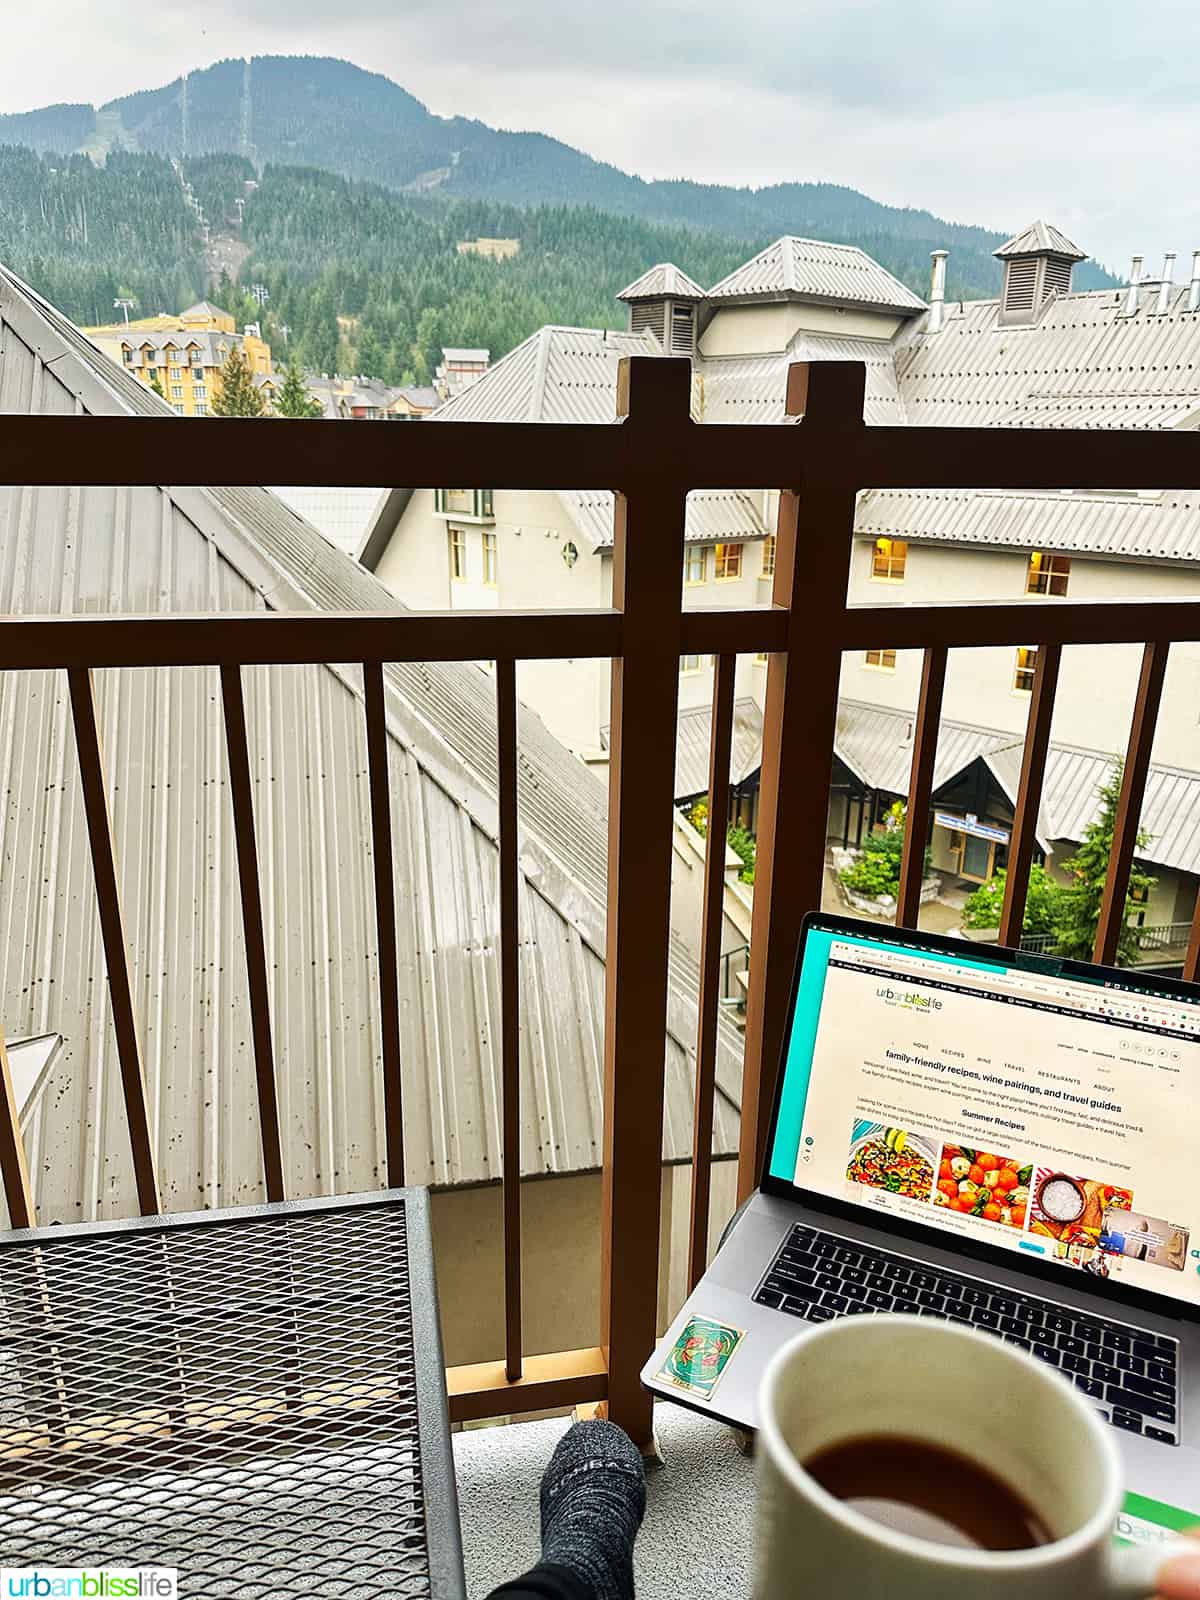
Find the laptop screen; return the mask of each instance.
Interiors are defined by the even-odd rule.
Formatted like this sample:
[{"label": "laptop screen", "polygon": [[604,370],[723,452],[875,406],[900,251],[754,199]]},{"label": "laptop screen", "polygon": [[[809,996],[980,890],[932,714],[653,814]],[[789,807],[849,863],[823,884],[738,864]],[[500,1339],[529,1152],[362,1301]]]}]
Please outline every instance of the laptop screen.
[{"label": "laptop screen", "polygon": [[1200,1075],[1200,1004],[1132,983],[1101,980],[1013,966],[1011,953],[958,943],[943,949],[815,921],[808,929],[791,1021],[768,1173],[800,1188],[961,1238],[1030,1254],[1069,1273],[1081,1273],[1200,1305],[1200,1178],[1196,1155]]}]

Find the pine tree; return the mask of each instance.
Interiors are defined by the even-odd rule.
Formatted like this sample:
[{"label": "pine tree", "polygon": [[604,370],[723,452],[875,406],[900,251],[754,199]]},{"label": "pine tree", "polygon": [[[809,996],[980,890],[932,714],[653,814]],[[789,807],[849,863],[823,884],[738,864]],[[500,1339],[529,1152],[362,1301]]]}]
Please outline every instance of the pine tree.
[{"label": "pine tree", "polygon": [[255,387],[249,365],[240,348],[235,345],[229,352],[221,370],[220,389],[213,402],[213,413],[218,416],[231,417],[259,417],[265,414],[266,406],[262,392]]},{"label": "pine tree", "polygon": [[[1097,790],[1101,802],[1099,816],[1086,827],[1083,839],[1075,855],[1061,863],[1062,870],[1074,881],[1060,896],[1056,917],[1057,953],[1074,959],[1091,960],[1113,844],[1124,762],[1117,761],[1106,782]],[[1139,869],[1135,864],[1131,870],[1116,954],[1117,965],[1134,965],[1138,955],[1138,930],[1127,921],[1135,905],[1132,894],[1145,895],[1157,880]],[[1140,850],[1149,845],[1152,836],[1140,829],[1135,842]]]},{"label": "pine tree", "polygon": [[322,408],[319,402],[309,397],[299,368],[294,362],[289,364],[284,382],[279,391],[276,402],[276,410],[280,417],[310,419],[322,416]]},{"label": "pine tree", "polygon": [[156,372],[150,380],[149,386],[160,398],[165,399],[165,392]]}]

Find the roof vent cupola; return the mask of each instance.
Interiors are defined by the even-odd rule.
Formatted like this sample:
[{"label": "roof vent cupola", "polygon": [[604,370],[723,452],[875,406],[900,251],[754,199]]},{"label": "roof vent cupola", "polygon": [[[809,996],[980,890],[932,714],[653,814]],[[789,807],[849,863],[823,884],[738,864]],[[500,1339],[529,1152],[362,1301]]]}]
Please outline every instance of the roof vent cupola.
[{"label": "roof vent cupola", "polygon": [[993,252],[1004,264],[1005,273],[1000,305],[999,322],[1008,326],[1035,323],[1049,300],[1071,293],[1073,264],[1086,259],[1085,254],[1052,225],[1038,220]]},{"label": "roof vent cupola", "polygon": [[628,305],[628,330],[632,333],[650,332],[654,335],[664,354],[692,356],[696,350],[697,305],[705,298],[703,289],[671,263],[661,263],[654,266],[619,293],[618,298]]}]

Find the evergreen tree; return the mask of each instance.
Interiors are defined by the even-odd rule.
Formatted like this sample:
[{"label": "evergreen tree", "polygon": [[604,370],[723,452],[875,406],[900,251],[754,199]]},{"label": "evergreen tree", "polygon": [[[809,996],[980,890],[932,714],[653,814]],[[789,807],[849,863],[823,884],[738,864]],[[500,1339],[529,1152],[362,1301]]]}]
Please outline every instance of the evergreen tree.
[{"label": "evergreen tree", "polygon": [[165,392],[156,372],[150,380],[150,388],[161,398],[165,400]]},{"label": "evergreen tree", "polygon": [[322,416],[322,408],[319,402],[310,398],[305,387],[302,375],[297,365],[293,362],[288,367],[285,380],[278,393],[276,404],[277,413],[284,418],[316,418]]},{"label": "evergreen tree", "polygon": [[[1117,761],[1106,782],[1097,790],[1101,803],[1100,814],[1086,829],[1077,853],[1061,863],[1062,870],[1074,881],[1061,895],[1056,913],[1057,953],[1074,959],[1091,960],[1114,836],[1124,762]],[[1128,921],[1134,906],[1133,893],[1145,894],[1157,880],[1134,865],[1131,871],[1116,955],[1117,965],[1134,965],[1138,955],[1138,931]],[[1152,837],[1140,829],[1136,839],[1137,848],[1144,849]]]},{"label": "evergreen tree", "polygon": [[213,413],[218,416],[231,417],[259,417],[265,414],[266,406],[262,392],[255,387],[249,365],[239,346],[234,346],[229,352],[221,370],[221,380],[219,392],[213,402]]}]

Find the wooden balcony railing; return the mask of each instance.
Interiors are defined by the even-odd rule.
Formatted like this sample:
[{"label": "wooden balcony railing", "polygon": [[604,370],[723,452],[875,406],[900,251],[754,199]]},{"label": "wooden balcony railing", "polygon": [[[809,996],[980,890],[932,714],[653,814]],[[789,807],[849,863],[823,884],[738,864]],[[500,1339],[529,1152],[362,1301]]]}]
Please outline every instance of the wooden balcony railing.
[{"label": "wooden balcony railing", "polygon": [[[480,488],[609,489],[616,493],[612,608],[593,611],[17,617],[0,622],[0,670],[61,669],[68,677],[139,1202],[147,1214],[160,1204],[91,675],[95,668],[215,665],[221,674],[267,1196],[283,1197],[284,1183],[241,669],[253,663],[362,662],[374,857],[389,1179],[404,1181],[404,1125],[382,663],[491,658],[497,663],[506,1359],[449,1373],[453,1415],[470,1418],[600,1399],[635,1436],[648,1434],[651,1410],[636,1375],[655,1338],[660,1221],[674,738],[680,655],[717,657],[704,907],[691,1230],[691,1274],[701,1269],[707,1226],[717,1008],[720,1002],[721,853],[736,653],[768,652],[759,835],[748,1000],[738,1187],[749,1193],[760,1168],[799,923],[820,902],[841,654],[879,645],[924,650],[898,922],[915,926],[947,651],[980,645],[1039,645],[1012,840],[1001,938],[1018,943],[1061,654],[1072,643],[1142,643],[1144,654],[1095,956],[1109,960],[1115,951],[1168,653],[1173,641],[1200,641],[1200,602],[1012,604],[850,608],[846,602],[856,494],[867,487],[1186,489],[1200,485],[1200,435],[863,426],[864,367],[834,362],[790,369],[786,423],[696,427],[689,418],[690,363],[637,357],[622,363],[617,425],[446,424],[402,430],[260,421],[58,417],[0,417],[0,484],[188,484],[202,462],[206,478],[224,485],[474,484]],[[521,1351],[515,662],[566,657],[612,658],[603,1162],[601,1347],[528,1358]],[[781,487],[772,606],[755,610],[682,610],[685,497],[692,488],[755,489]],[[0,1137],[0,1164],[14,1224],[33,1220],[33,1201],[11,1125]],[[1186,976],[1200,971],[1200,911],[1186,953]]]}]

